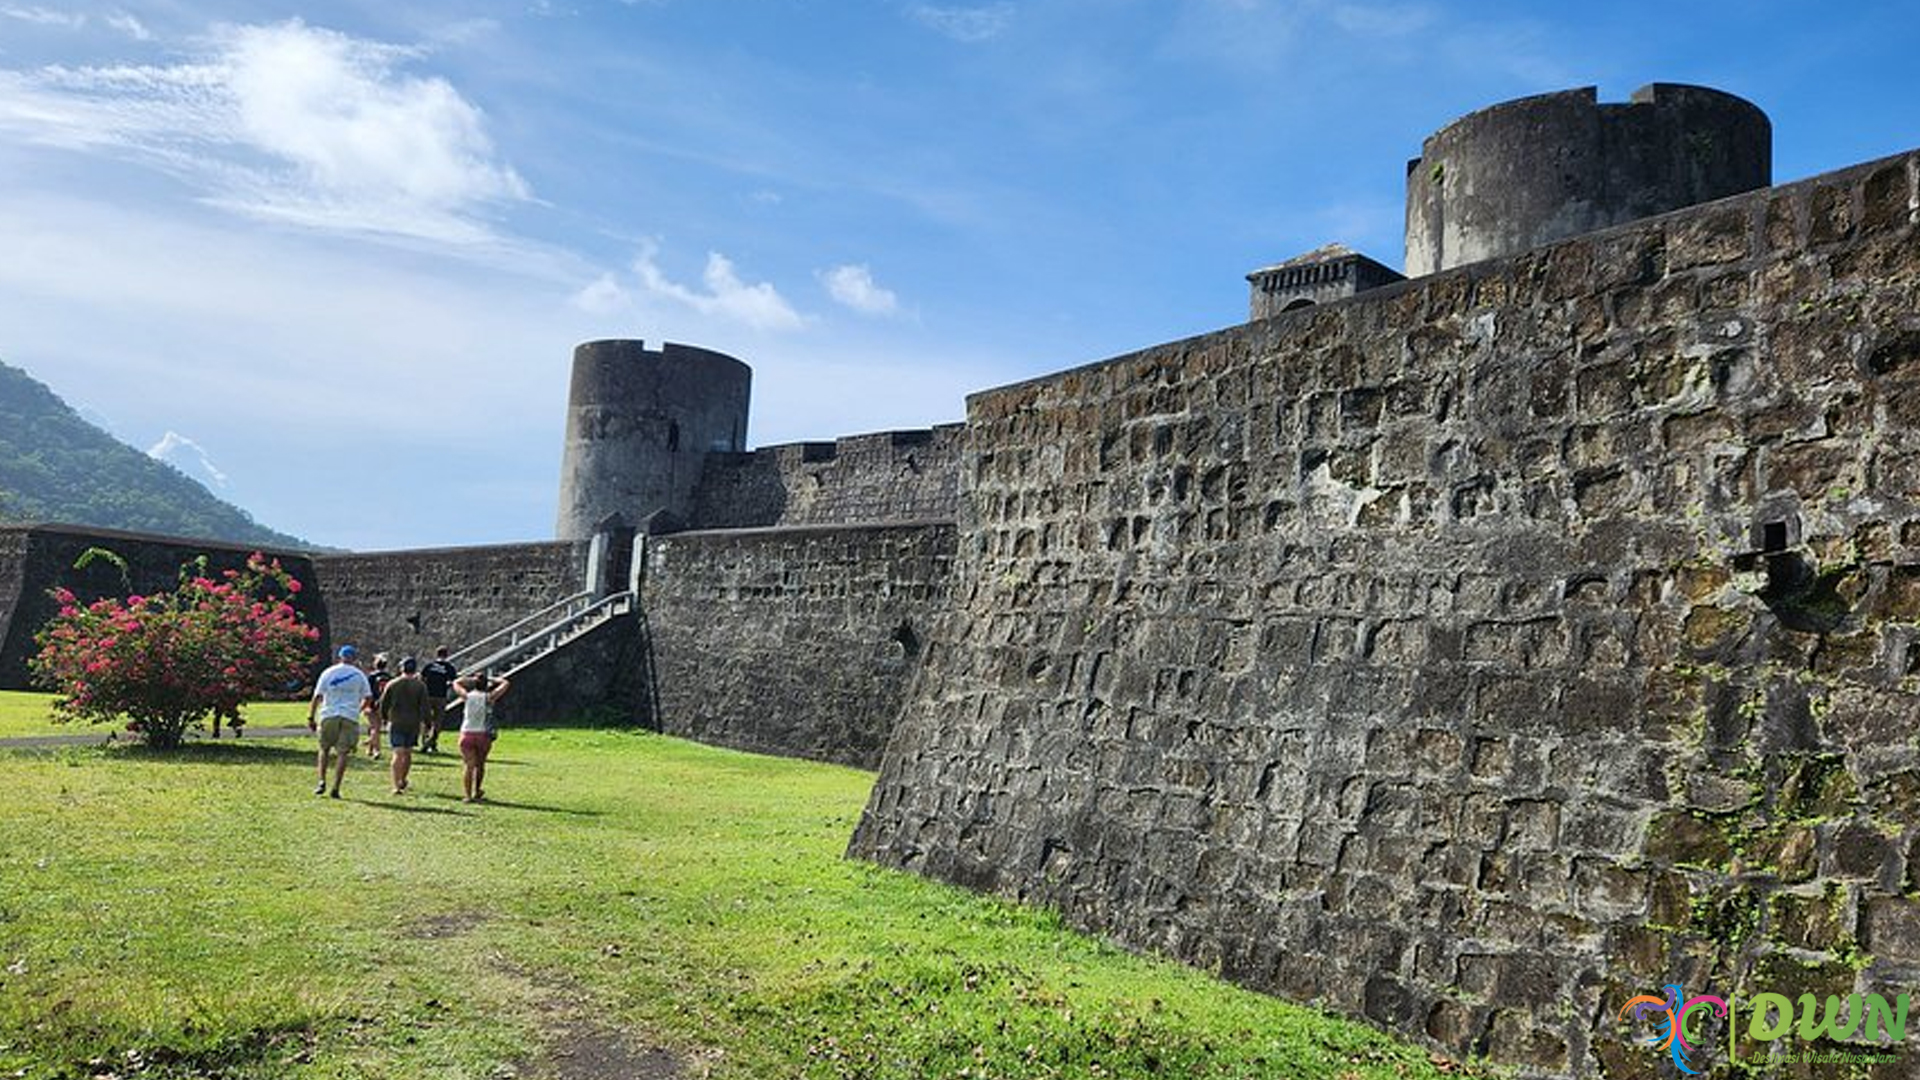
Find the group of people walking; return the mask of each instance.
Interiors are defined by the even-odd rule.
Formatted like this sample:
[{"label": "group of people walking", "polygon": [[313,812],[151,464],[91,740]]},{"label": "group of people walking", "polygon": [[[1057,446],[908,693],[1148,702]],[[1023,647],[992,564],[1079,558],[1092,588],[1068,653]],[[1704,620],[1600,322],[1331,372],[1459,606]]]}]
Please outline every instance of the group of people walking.
[{"label": "group of people walking", "polygon": [[357,648],[343,644],[337,651],[337,662],[321,672],[310,703],[308,726],[318,734],[316,794],[338,798],[348,763],[359,748],[359,729],[363,716],[368,726],[367,754],[379,757],[382,731],[392,751],[391,775],[394,795],[408,791],[414,748],[437,753],[439,736],[451,706],[460,708],[459,747],[462,760],[463,801],[483,801],[486,760],[498,728],[495,707],[508,690],[510,681],[483,673],[461,677],[442,646],[424,667],[413,656],[402,659],[398,676],[389,671],[386,654],[376,656],[372,673],[361,670]]}]

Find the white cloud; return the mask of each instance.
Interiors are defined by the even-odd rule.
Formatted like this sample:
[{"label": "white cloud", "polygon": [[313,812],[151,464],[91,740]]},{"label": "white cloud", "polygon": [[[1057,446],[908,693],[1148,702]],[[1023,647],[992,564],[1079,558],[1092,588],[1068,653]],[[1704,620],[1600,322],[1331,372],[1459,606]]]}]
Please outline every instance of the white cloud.
[{"label": "white cloud", "polygon": [[718,252],[709,252],[702,279],[703,289],[696,289],[670,280],[657,264],[657,245],[647,244],[635,260],[634,269],[645,294],[671,301],[701,314],[761,330],[792,330],[801,328],[807,322],[769,282],[747,284],[740,279],[730,259]]},{"label": "white cloud", "polygon": [[960,7],[917,4],[908,9],[913,18],[942,34],[958,42],[972,44],[992,39],[1002,33],[1011,23],[1014,11],[1013,4],[1001,2],[979,7]]},{"label": "white cloud", "polygon": [[56,11],[39,7],[18,7],[9,5],[0,7],[0,15],[16,20],[36,25],[55,26],[77,29],[85,27],[87,17],[83,14]]},{"label": "white cloud", "polygon": [[603,274],[569,299],[573,306],[591,314],[605,316],[619,313],[629,305],[630,298],[626,290],[621,287],[611,274]]},{"label": "white cloud", "polygon": [[192,476],[195,470],[186,468],[182,463],[196,464],[203,475],[212,481],[211,487],[224,488],[228,483],[228,476],[215,465],[205,449],[192,439],[168,429],[160,441],[146,452],[150,457],[173,465]]},{"label": "white cloud", "polygon": [[30,72],[0,72],[0,130],[17,132],[35,142],[138,160],[197,184],[209,203],[248,215],[320,228],[469,244],[496,240],[481,214],[490,206],[530,199],[526,183],[495,155],[481,112],[444,79],[406,75],[401,66],[419,58],[416,50],[358,39],[295,21],[269,26],[224,27],[205,41],[192,61],[168,66],[49,67]]},{"label": "white cloud", "polygon": [[834,267],[819,274],[820,279],[836,302],[863,314],[881,316],[894,315],[898,310],[898,301],[895,293],[878,285],[874,280],[869,268],[862,263]]},{"label": "white cloud", "polygon": [[153,41],[153,35],[137,17],[127,12],[116,12],[106,16],[104,20],[108,26],[138,41]]}]

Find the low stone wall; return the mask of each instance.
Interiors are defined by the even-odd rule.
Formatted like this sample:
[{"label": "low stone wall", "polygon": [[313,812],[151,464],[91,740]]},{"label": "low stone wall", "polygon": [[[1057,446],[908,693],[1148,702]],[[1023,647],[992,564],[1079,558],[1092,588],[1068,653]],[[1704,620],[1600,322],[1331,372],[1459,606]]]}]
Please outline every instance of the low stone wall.
[{"label": "low stone wall", "polygon": [[746,750],[873,767],[924,653],[927,634],[945,599],[955,534],[951,524],[905,525],[686,533],[648,539],[643,590],[651,678],[660,729],[667,733]]},{"label": "low stone wall", "polygon": [[[205,555],[214,574],[242,566],[257,548],[91,528],[56,526],[0,528],[0,689],[30,689],[31,684],[27,661],[37,651],[32,638],[58,611],[48,592],[56,587],[70,588],[84,603],[107,596],[168,591],[177,586],[182,567]],[[295,607],[309,624],[324,625],[324,615],[318,603],[313,568],[306,553],[271,552],[306,588],[295,599]],[[95,560],[83,571],[74,565],[89,548],[104,548],[127,562],[127,575],[104,560]]]},{"label": "low stone wall", "polygon": [[[971,398],[953,607],[892,738],[852,853],[1061,909],[1075,923],[1299,1000],[1323,1003],[1462,1055],[1484,1054],[1540,1077],[1671,1076],[1671,1062],[1624,1036],[1614,1018],[1629,998],[1671,985],[1751,1004],[1759,993],[1896,996],[1920,989],[1920,690],[1920,160],[1911,154],[1635,224]],[[1918,1039],[1883,1047],[1889,1064],[1809,1067],[1808,1076],[1913,1077]]]},{"label": "low stone wall", "polygon": [[388,651],[396,664],[402,655],[429,657],[438,645],[459,649],[583,588],[589,542],[551,542],[321,556],[313,561],[324,605],[329,647],[351,642],[367,654]]},{"label": "low stone wall", "polygon": [[[12,641],[20,599],[33,587],[28,580],[28,561],[29,533],[25,528],[0,529],[0,689],[24,689],[24,658],[13,659],[15,651],[26,647]],[[29,639],[38,626],[28,626],[29,618],[18,621],[21,630]]]},{"label": "low stone wall", "polygon": [[953,424],[922,430],[885,432],[845,437],[832,442],[811,442],[762,447],[751,453],[709,455],[694,499],[691,526],[701,529],[847,524],[892,521],[952,520],[957,503],[959,449],[963,440],[963,425]]}]

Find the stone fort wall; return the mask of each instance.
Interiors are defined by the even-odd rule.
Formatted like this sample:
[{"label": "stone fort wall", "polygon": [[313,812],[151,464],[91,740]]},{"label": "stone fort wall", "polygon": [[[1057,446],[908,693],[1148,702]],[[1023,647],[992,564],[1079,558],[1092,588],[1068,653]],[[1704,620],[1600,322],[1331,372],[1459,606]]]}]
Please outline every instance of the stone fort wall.
[{"label": "stone fort wall", "polygon": [[[83,603],[104,597],[169,590],[178,585],[181,567],[204,555],[213,573],[244,566],[248,556],[259,548],[100,529],[59,526],[0,527],[0,688],[23,689],[30,687],[29,659],[37,652],[32,636],[58,611],[48,592],[57,587],[70,588]],[[319,626],[325,617],[317,599],[315,567],[306,553],[271,552],[305,587],[293,602],[305,621]],[[127,562],[126,576],[105,560],[94,560],[82,571],[74,565],[89,548],[107,549]]]},{"label": "stone fort wall", "polygon": [[313,560],[326,615],[329,644],[352,643],[368,652],[388,651],[395,662],[408,653],[427,659],[440,644],[455,650],[583,589],[588,541],[557,541],[517,544],[320,556]]},{"label": "stone fort wall", "polygon": [[[945,600],[955,541],[951,524],[882,523],[864,526],[737,530],[649,538],[651,557],[644,579],[642,617],[606,624],[520,674],[502,717],[510,724],[577,720],[646,726],[720,745],[874,768],[924,650],[924,640]],[[324,632],[314,662],[343,642],[399,657],[468,644],[584,588],[588,541],[315,556],[278,553],[306,587],[297,599],[304,618]],[[32,634],[56,612],[47,591],[64,584],[86,599],[172,588],[181,566],[205,553],[215,570],[243,564],[251,548],[80,528],[0,528],[0,687],[28,689]],[[129,579],[102,561],[80,572],[72,566],[82,552],[97,545],[129,560]],[[612,554],[608,578],[623,587],[628,575],[627,554]]]},{"label": "stone fort wall", "polygon": [[700,532],[648,538],[643,596],[659,730],[716,745],[874,768],[920,663],[934,622],[946,601],[956,536],[951,525],[879,525]]},{"label": "stone fort wall", "polygon": [[[1461,1054],[1482,1053],[1538,1076],[1655,1076],[1670,1064],[1619,1036],[1611,1019],[1628,997],[1675,983],[1696,994],[1901,993],[1920,981],[1920,761],[1912,726],[1920,704],[1920,163],[1910,154],[1664,216],[971,397],[952,603],[893,735],[851,852],[886,864],[1060,908],[1073,922],[1258,987],[1367,1018]],[[1910,1077],[1920,1059],[1900,1045],[1901,1060],[1860,1074]]]},{"label": "stone fort wall", "polygon": [[930,429],[895,431],[845,437],[831,442],[808,442],[762,447],[750,453],[709,454],[693,500],[691,526],[702,529],[819,525],[889,521],[952,521],[957,508],[959,455],[964,425],[950,424]]}]

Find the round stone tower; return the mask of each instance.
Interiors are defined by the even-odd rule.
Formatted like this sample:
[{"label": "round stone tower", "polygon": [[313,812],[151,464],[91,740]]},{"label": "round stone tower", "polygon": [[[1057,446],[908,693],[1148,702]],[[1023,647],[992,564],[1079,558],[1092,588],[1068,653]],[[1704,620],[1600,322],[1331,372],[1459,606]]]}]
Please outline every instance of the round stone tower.
[{"label": "round stone tower", "polygon": [[739,360],[714,351],[669,342],[652,352],[640,340],[603,340],[579,344],[574,353],[561,475],[557,535],[561,539],[589,539],[606,518],[617,513],[634,526],[661,509],[684,521],[707,454],[742,450],[745,440],[752,370]]},{"label": "round stone tower", "polygon": [[1492,106],[1454,121],[1425,140],[1422,155],[1407,165],[1406,273],[1415,276],[1513,253],[1563,238],[1770,185],[1771,179],[1771,126],[1764,112],[1739,97],[1704,87],[1657,83],[1636,90],[1627,104],[1598,104],[1594,87],[1528,97]]}]

